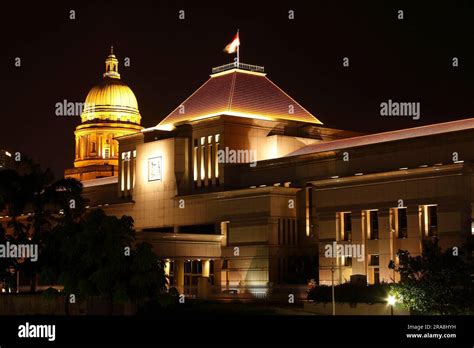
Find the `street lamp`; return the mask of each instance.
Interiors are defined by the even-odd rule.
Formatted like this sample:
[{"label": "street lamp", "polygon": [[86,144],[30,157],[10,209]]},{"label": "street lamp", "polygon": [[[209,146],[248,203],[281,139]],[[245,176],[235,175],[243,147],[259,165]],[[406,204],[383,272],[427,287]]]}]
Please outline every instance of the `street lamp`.
[{"label": "street lamp", "polygon": [[393,317],[393,306],[395,305],[396,301],[396,300],[395,296],[391,295],[389,295],[387,299],[387,303],[390,305],[391,309],[391,314]]},{"label": "street lamp", "polygon": [[332,313],[334,317],[336,315],[335,308],[335,296],[334,279],[334,274],[335,270],[334,261],[332,261],[331,272],[332,291]]}]

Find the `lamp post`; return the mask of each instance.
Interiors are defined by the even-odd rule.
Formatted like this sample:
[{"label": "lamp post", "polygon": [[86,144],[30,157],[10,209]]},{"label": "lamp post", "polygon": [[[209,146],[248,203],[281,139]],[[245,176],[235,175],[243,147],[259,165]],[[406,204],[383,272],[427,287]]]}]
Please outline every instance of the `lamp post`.
[{"label": "lamp post", "polygon": [[332,261],[331,271],[332,277],[332,308],[333,316],[335,316],[336,315],[335,310],[335,296],[334,279],[334,271],[335,273],[334,261]]},{"label": "lamp post", "polygon": [[393,316],[393,306],[394,306],[396,302],[396,298],[392,295],[389,295],[387,299],[388,304],[390,305],[391,311],[391,316]]}]

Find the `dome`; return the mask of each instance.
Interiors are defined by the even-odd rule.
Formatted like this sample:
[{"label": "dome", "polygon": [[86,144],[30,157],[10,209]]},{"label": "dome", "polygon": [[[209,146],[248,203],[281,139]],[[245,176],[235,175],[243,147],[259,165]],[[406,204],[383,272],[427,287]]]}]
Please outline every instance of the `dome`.
[{"label": "dome", "polygon": [[81,116],[82,122],[94,120],[125,122],[140,124],[141,117],[138,108],[137,100],[132,90],[126,84],[121,81],[118,71],[118,61],[112,51],[105,61],[106,65],[106,70],[103,76],[103,80],[97,85],[90,90],[86,98],[83,112]]}]

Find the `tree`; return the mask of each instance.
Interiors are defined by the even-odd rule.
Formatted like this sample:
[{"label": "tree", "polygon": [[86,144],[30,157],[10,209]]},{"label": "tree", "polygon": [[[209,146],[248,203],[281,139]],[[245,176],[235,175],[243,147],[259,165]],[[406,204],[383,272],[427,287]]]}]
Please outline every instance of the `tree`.
[{"label": "tree", "polygon": [[430,314],[459,314],[471,312],[474,308],[474,290],[472,277],[474,270],[469,243],[460,251],[458,255],[450,248],[443,252],[438,244],[438,238],[423,241],[423,251],[421,256],[411,256],[408,251],[398,250],[399,264],[395,265],[393,261],[389,263],[389,268],[393,269],[400,274],[401,282],[391,286],[391,293],[401,301],[406,307],[415,312]]},{"label": "tree", "polygon": [[68,297],[72,293],[79,299],[101,298],[111,305],[115,302],[124,302],[130,300],[140,304],[166,291],[166,279],[163,262],[159,260],[149,244],[137,244],[133,249],[132,244],[135,238],[135,232],[133,228],[133,218],[126,216],[121,217],[107,216],[101,209],[94,209],[84,215],[83,219],[76,221],[70,220],[66,223],[57,225],[47,240],[45,254],[45,266],[41,275],[50,282],[64,285],[63,293]]},{"label": "tree", "polygon": [[[55,182],[52,173],[49,169],[43,171],[40,167],[29,158],[23,155],[22,161],[16,163],[15,169],[0,170],[0,211],[5,211],[10,219],[7,225],[14,232],[7,237],[12,243],[21,244],[37,244],[40,256],[44,247],[44,240],[54,226],[70,219],[76,219],[82,215],[85,205],[85,201],[81,196],[82,184],[74,179],[61,179]],[[15,269],[22,272],[30,281],[32,293],[36,290],[36,277],[42,262],[34,262],[29,259],[18,259],[15,263]]]}]

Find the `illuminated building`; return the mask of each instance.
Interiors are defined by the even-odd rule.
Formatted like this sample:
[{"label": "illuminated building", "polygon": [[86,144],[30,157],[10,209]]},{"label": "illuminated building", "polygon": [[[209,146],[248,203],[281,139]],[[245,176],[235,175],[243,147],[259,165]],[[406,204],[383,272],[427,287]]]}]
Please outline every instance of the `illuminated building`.
[{"label": "illuminated building", "polygon": [[129,87],[122,82],[118,69],[119,63],[112,50],[105,62],[106,67],[102,81],[91,89],[86,97],[85,104],[81,117],[81,123],[75,130],[75,155],[74,168],[66,170],[65,176],[75,178],[79,180],[87,180],[113,176],[117,175],[119,151],[117,137],[138,132],[143,129],[140,125],[141,117],[135,95]]},{"label": "illuminated building", "polygon": [[[394,280],[393,272],[387,268],[389,260],[396,259],[396,249],[408,249],[414,256],[421,252],[421,240],[437,234],[445,247],[460,242],[470,233],[471,209],[468,193],[472,192],[467,160],[474,159],[474,151],[470,140],[474,134],[474,123],[472,119],[373,135],[364,135],[327,127],[267,78],[262,67],[240,63],[214,68],[209,79],[188,98],[153,128],[139,130],[139,118],[134,121],[135,130],[121,134],[114,129],[124,122],[106,128],[116,134],[120,147],[114,151],[117,168],[109,177],[83,181],[85,196],[91,200],[91,207],[100,207],[117,216],[125,214],[133,217],[139,240],[151,243],[158,254],[167,260],[167,271],[174,286],[187,293],[194,291],[201,277],[211,280],[215,290],[238,289],[266,297],[269,290],[274,295],[283,289],[303,292],[310,277],[327,284],[334,270],[336,282],[349,281],[351,275],[364,274],[370,283]],[[364,254],[359,261],[353,257],[325,258],[324,247],[334,242],[345,244],[356,243],[364,246]],[[87,114],[82,123],[103,121],[95,111]],[[452,152],[458,152],[466,162],[452,160]],[[85,162],[99,165],[104,158],[99,158]],[[440,137],[450,140],[441,143]]]}]

